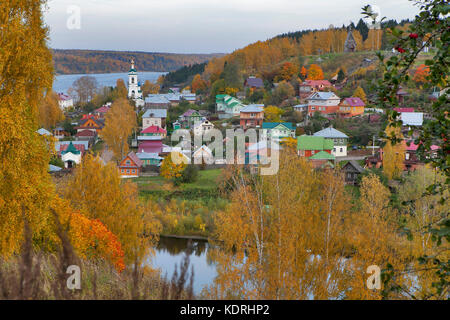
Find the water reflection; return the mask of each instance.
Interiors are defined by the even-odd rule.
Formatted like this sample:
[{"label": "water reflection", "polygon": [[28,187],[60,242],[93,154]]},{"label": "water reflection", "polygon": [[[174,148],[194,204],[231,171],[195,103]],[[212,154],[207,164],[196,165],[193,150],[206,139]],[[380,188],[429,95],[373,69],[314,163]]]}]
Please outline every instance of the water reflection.
[{"label": "water reflection", "polygon": [[208,241],[182,239],[162,237],[155,251],[155,256],[146,262],[150,265],[161,270],[162,276],[166,275],[170,279],[172,276],[175,269],[175,264],[179,267],[182,262],[185,253],[190,256],[190,268],[194,268],[194,293],[199,294],[204,287],[212,284],[217,274],[216,269],[216,265],[208,253],[208,251],[211,247]]}]

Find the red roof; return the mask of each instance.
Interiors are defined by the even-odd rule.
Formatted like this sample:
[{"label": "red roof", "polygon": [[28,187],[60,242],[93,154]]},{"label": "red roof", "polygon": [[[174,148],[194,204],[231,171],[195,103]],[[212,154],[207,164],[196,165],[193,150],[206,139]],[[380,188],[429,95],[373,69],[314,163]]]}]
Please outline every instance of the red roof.
[{"label": "red roof", "polygon": [[160,154],[161,153],[163,148],[162,141],[160,140],[156,141],[145,141],[140,143],[138,147],[138,152],[152,153],[156,153]]},{"label": "red roof", "polygon": [[[409,151],[416,151],[418,149],[419,145],[417,145],[412,142],[411,142],[409,146],[406,143],[406,150]],[[440,147],[436,145],[431,145],[430,148],[432,151],[439,149],[440,149]]]},{"label": "red roof", "polygon": [[95,132],[91,130],[83,130],[79,132],[75,135],[78,137],[92,137],[96,136],[96,132]]},{"label": "red roof", "polygon": [[161,133],[166,134],[166,130],[157,126],[150,126],[141,132],[142,134],[153,133]]},{"label": "red roof", "polygon": [[103,106],[99,108],[95,110],[94,109],[94,113],[107,113],[110,109],[111,108],[107,106]]},{"label": "red roof", "polygon": [[364,107],[365,105],[364,101],[361,98],[357,97],[351,97],[349,98],[345,98],[344,101],[347,104],[352,107]]},{"label": "red roof", "polygon": [[123,161],[127,158],[130,158],[134,163],[136,167],[141,167],[143,163],[142,162],[137,156],[134,152],[130,152],[122,161],[121,165],[119,166],[124,166],[122,165]]},{"label": "red roof", "polygon": [[306,80],[306,81],[301,84],[301,85],[308,86],[318,87],[322,85],[323,86],[327,87],[331,87],[332,86],[330,82],[327,80]]},{"label": "red roof", "polygon": [[395,111],[400,113],[405,112],[415,112],[414,108],[394,108]]}]

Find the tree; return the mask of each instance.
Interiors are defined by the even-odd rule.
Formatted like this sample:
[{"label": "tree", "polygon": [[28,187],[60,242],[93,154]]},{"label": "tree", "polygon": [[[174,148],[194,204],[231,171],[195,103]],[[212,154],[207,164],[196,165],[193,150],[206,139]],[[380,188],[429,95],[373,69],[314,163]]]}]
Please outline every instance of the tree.
[{"label": "tree", "polygon": [[366,22],[361,18],[358,23],[356,27],[356,30],[358,30],[362,37],[362,41],[366,41],[369,35],[369,29]]},{"label": "tree", "polygon": [[281,109],[275,106],[269,106],[264,109],[264,114],[266,122],[280,122],[281,120],[281,116],[283,115],[284,111]]},{"label": "tree", "polygon": [[421,64],[417,69],[414,74],[413,79],[416,83],[421,84],[425,84],[423,83],[429,82],[428,78],[430,74],[430,68],[424,64]]},{"label": "tree", "polygon": [[340,68],[338,74],[337,81],[340,83],[344,80],[346,76],[345,73],[342,68]]},{"label": "tree", "polygon": [[273,89],[271,98],[271,102],[276,105],[280,104],[285,100],[294,96],[295,94],[295,90],[291,84],[285,81],[283,81],[279,83],[277,87]]},{"label": "tree", "polygon": [[315,64],[311,64],[308,70],[308,75],[307,79],[310,80],[322,80],[324,79],[324,75],[322,70],[321,67]]},{"label": "tree", "polygon": [[117,98],[122,99],[127,99],[128,95],[128,91],[127,88],[123,79],[117,79],[116,84]]},{"label": "tree", "polygon": [[172,180],[176,183],[177,179],[181,178],[184,170],[185,170],[186,164],[184,161],[178,162],[179,161],[175,161],[171,158],[175,157],[179,159],[183,159],[184,158],[182,154],[175,152],[173,152],[165,158],[162,163],[161,168],[161,173],[160,171],[161,176],[165,178],[165,179]]},{"label": "tree", "polygon": [[132,131],[136,126],[136,114],[133,108],[126,99],[120,99],[113,103],[111,108],[105,116],[105,125],[100,134],[102,138],[108,146],[113,152],[116,160],[122,160],[129,150],[128,139],[132,133]]},{"label": "tree", "polygon": [[6,258],[19,251],[23,238],[23,220],[27,220],[33,232],[34,240],[45,234],[53,218],[49,210],[49,204],[54,196],[54,188],[50,177],[47,172],[50,159],[50,151],[44,139],[35,132],[38,128],[38,106],[44,97],[44,93],[52,90],[53,72],[52,56],[47,44],[48,29],[44,25],[42,10],[43,1],[0,1],[0,28],[1,32],[0,43],[0,99],[0,237],[0,255]]},{"label": "tree", "polygon": [[68,182],[64,190],[64,198],[68,200],[73,208],[85,213],[89,219],[97,219],[107,226],[118,238],[125,253],[124,260],[126,265],[141,261],[149,252],[150,247],[158,240],[160,225],[154,220],[153,216],[139,200],[137,186],[131,182],[121,182],[118,170],[114,163],[103,164],[101,159],[88,154],[84,157],[82,162]]},{"label": "tree", "polygon": [[52,91],[49,91],[39,104],[38,113],[39,125],[47,129],[50,129],[54,127],[59,123],[64,120],[64,115],[59,105],[58,95]]},{"label": "tree", "polygon": [[284,80],[288,81],[298,74],[299,70],[298,71],[298,66],[290,62],[285,62],[282,66],[277,77],[278,80]]},{"label": "tree", "polygon": [[[396,112],[392,108],[398,106],[397,92],[400,86],[407,83],[410,78],[409,74],[419,56],[425,47],[434,47],[435,49],[430,56],[426,58],[425,65],[430,68],[429,82],[425,84],[426,88],[436,87],[447,88],[448,82],[449,64],[443,57],[448,56],[448,41],[450,34],[448,15],[448,5],[446,0],[425,0],[417,4],[420,12],[416,16],[413,22],[404,31],[397,28],[392,28],[391,45],[399,54],[387,59],[379,52],[378,56],[384,76],[377,82],[378,102],[378,107],[386,109],[390,126],[400,127],[401,123]],[[448,93],[445,93],[434,102],[429,113],[431,120],[421,127],[414,131],[420,135],[413,142],[419,146],[417,152],[423,157],[424,161],[431,164],[443,173],[446,179],[442,182],[437,181],[427,186],[427,192],[433,194],[440,194],[442,204],[448,199],[447,193],[450,183],[450,168],[448,164],[449,159],[450,141],[448,135],[450,131],[450,123],[448,119]],[[432,297],[438,297],[448,292],[449,283],[448,278],[449,263],[448,259],[441,261],[432,257],[424,256],[421,261],[427,263],[432,261],[435,265],[435,271],[440,280],[433,283],[435,290]],[[431,235],[437,246],[448,245],[448,236],[450,229],[448,211],[446,218],[427,227],[425,231]],[[437,143],[441,146],[434,157],[424,157],[427,153],[431,152],[431,146]],[[376,19],[370,6],[363,7],[363,12],[368,18]],[[397,143],[402,137],[389,136],[393,143]]]},{"label": "tree", "polygon": [[74,82],[72,86],[76,94],[77,98],[77,102],[82,106],[83,106],[89,102],[95,95],[98,89],[98,85],[97,81],[94,77],[90,76],[84,76],[79,78]]},{"label": "tree", "polygon": [[143,96],[145,97],[149,95],[150,94],[158,94],[160,90],[160,85],[157,83],[152,83],[151,81],[147,80],[146,80],[142,88]]},{"label": "tree", "polygon": [[359,86],[358,86],[353,93],[353,97],[359,97],[366,105],[367,103],[367,98],[365,93],[363,89]]},{"label": "tree", "polygon": [[300,76],[303,81],[307,78],[307,69],[303,66],[301,67]]},{"label": "tree", "polygon": [[191,85],[192,91],[195,93],[203,93],[205,92],[207,88],[207,84],[205,80],[203,80],[200,74],[196,74],[193,79]]},{"label": "tree", "polygon": [[193,164],[189,164],[191,165],[186,166],[182,174],[182,179],[181,179],[183,183],[192,183],[196,181],[198,177],[198,167]]},{"label": "tree", "polygon": [[[406,151],[404,143],[398,143],[394,144],[391,140],[387,139],[386,143],[383,149],[383,171],[386,176],[389,180],[399,178],[403,170],[404,166],[405,152]],[[388,127],[386,130],[386,135],[389,137],[395,135],[401,136],[401,131],[397,128]]]}]

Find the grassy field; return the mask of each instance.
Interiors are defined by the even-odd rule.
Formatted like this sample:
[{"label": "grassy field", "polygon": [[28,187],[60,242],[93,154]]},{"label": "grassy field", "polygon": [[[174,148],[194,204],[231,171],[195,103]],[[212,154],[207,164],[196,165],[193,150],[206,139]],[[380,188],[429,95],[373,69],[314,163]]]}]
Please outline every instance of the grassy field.
[{"label": "grassy field", "polygon": [[171,181],[167,180],[160,176],[150,176],[152,177],[144,176],[133,179],[133,182],[137,183],[141,195],[161,194],[165,193],[165,196],[171,195],[175,195],[178,197],[182,197],[183,193],[191,195],[197,193],[200,195],[212,193],[217,191],[218,180],[222,170],[220,169],[212,169],[210,170],[200,170],[198,173],[198,177],[196,181],[192,183],[183,183],[178,186],[174,186]]}]

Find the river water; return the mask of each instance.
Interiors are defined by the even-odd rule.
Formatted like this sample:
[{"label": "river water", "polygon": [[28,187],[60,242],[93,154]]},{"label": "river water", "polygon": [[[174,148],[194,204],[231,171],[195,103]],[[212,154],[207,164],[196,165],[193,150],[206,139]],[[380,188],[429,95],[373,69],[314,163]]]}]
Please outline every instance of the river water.
[{"label": "river water", "polygon": [[[72,86],[75,81],[81,77],[86,76],[91,76],[95,78],[99,84],[99,88],[111,86],[115,86],[117,79],[123,79],[127,84],[128,80],[128,73],[108,73],[106,74],[78,74],[60,75],[56,76],[53,85],[53,90],[56,92],[60,92],[67,93],[68,89]],[[156,81],[160,75],[164,75],[167,73],[161,72],[138,72],[138,80],[142,85],[146,80],[150,80],[152,82],[156,82]]]},{"label": "river water", "polygon": [[175,269],[175,265],[177,265],[178,273],[179,275],[179,269],[185,255],[188,254],[190,259],[190,263],[189,276],[191,273],[191,268],[194,267],[194,282],[193,284],[194,294],[199,294],[204,287],[212,284],[216,275],[216,264],[208,258],[208,251],[210,247],[207,241],[180,239],[164,237],[161,237],[154,256],[147,261],[152,267],[160,269],[162,276],[167,275],[167,280],[171,279]]}]

